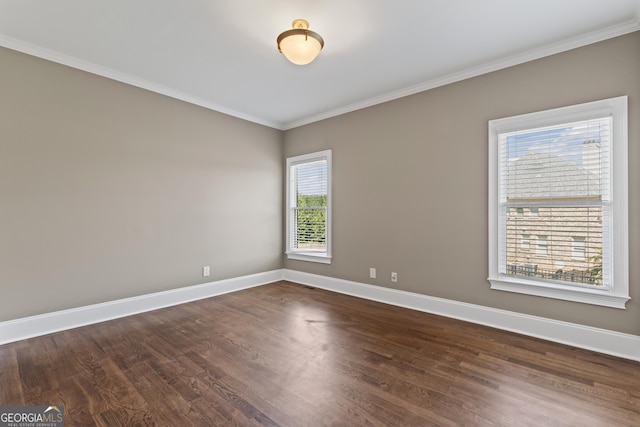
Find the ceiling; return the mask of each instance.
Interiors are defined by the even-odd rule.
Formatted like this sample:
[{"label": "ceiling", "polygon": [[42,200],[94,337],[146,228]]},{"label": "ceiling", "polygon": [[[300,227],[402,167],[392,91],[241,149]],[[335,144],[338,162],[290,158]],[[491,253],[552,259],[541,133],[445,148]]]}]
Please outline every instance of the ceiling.
[{"label": "ceiling", "polygon": [[[279,129],[291,128],[477,75],[631,32],[640,30],[640,0],[251,0],[0,0],[0,45],[170,96],[234,116]],[[311,28],[325,39],[325,48],[314,62],[305,66],[292,65],[276,49],[276,36],[289,28],[296,17],[308,20]]]}]

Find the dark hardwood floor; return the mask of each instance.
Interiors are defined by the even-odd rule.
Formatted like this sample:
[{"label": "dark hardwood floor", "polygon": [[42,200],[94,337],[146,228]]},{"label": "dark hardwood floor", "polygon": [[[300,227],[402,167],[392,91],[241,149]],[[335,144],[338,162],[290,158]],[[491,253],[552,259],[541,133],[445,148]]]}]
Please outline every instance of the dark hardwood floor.
[{"label": "dark hardwood floor", "polygon": [[640,426],[640,363],[625,360],[477,325],[284,282],[264,286],[152,312],[0,346],[0,405],[65,405],[65,426],[122,426],[127,425],[190,426],[427,426],[432,425],[455,426]]}]

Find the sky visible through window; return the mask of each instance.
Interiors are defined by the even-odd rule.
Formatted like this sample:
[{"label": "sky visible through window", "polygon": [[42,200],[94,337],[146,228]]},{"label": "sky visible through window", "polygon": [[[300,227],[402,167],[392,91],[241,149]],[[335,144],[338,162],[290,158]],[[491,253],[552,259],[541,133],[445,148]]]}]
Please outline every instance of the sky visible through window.
[{"label": "sky visible through window", "polygon": [[583,146],[586,141],[598,143],[604,138],[608,138],[609,117],[597,119],[578,122],[557,126],[514,132],[506,134],[506,148],[509,161],[513,161],[531,152],[543,152],[555,155],[567,162],[582,166],[585,160]]}]

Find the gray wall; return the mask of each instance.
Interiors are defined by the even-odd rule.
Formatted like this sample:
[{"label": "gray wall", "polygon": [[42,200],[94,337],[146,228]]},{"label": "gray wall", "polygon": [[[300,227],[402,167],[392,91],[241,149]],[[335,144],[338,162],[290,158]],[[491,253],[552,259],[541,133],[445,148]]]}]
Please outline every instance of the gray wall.
[{"label": "gray wall", "polygon": [[[409,291],[439,297],[640,335],[640,167],[640,32],[621,37],[452,84],[408,97],[287,131],[285,135],[285,157],[331,148],[333,152],[333,263],[328,265],[286,260],[286,268]],[[490,290],[488,280],[487,188],[488,160],[487,121],[492,119],[611,97],[629,95],[630,289],[632,299],[623,310]],[[378,279],[369,279],[369,266],[378,268]],[[390,283],[390,271],[398,272],[398,283]]]},{"label": "gray wall", "polygon": [[[282,132],[234,118],[150,92],[5,49],[0,49],[0,321],[238,276],[282,268]],[[201,267],[211,265],[212,277],[202,278]]]},{"label": "gray wall", "polygon": [[[282,267],[283,157],[330,148],[334,150],[334,262],[328,265],[285,260],[288,268],[640,335],[640,143],[640,33],[635,33],[284,132],[277,131],[136,88],[5,49],[0,52],[0,321],[275,269]],[[487,278],[487,121],[491,119],[621,95],[629,95],[630,253],[631,300],[626,311],[489,290]],[[210,279],[200,276],[203,264],[213,267]],[[368,279],[368,267],[378,268],[378,279]],[[388,280],[391,270],[399,273],[397,285]]]}]

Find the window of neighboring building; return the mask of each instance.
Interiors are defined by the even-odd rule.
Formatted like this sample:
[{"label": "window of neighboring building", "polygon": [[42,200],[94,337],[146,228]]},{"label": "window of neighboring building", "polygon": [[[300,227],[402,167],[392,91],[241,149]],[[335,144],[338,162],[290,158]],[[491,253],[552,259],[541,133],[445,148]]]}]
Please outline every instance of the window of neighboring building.
[{"label": "window of neighboring building", "polygon": [[286,253],[289,259],[327,263],[331,263],[331,149],[330,150],[293,157],[287,159],[287,176]]},{"label": "window of neighboring building", "polygon": [[521,241],[521,248],[524,249],[528,250],[530,247],[530,235],[528,234],[522,234]]},{"label": "window of neighboring building", "polygon": [[571,238],[571,258],[579,260],[585,260],[585,252],[586,248],[585,241],[585,237],[575,236]]},{"label": "window of neighboring building", "polygon": [[[600,101],[489,121],[490,158],[489,199],[490,280],[492,289],[502,290],[622,308],[629,298],[628,267],[627,97],[620,97]],[[525,233],[535,232],[535,252],[521,251],[511,243],[521,235],[523,249]],[[533,206],[529,215],[521,217],[521,208]],[[513,266],[529,266],[520,269]]]},{"label": "window of neighboring building", "polygon": [[548,241],[548,236],[538,235],[536,241],[537,239],[536,248],[536,254],[545,256],[549,254]]}]

